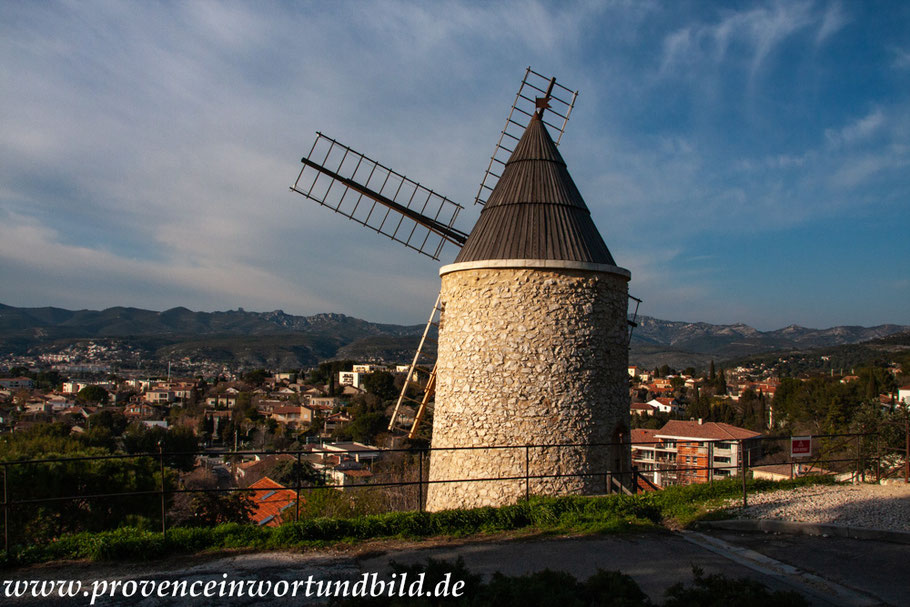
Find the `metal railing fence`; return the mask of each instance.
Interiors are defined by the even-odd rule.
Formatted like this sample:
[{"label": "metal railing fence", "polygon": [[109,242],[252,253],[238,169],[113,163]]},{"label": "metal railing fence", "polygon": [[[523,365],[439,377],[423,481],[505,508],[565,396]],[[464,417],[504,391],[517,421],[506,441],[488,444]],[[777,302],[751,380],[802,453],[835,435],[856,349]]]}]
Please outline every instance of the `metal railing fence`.
[{"label": "metal railing fence", "polygon": [[[224,463],[250,457],[287,455],[294,459],[295,483],[286,489],[295,491],[295,520],[300,520],[301,493],[321,489],[369,489],[412,488],[416,493],[410,506],[398,510],[424,510],[428,487],[435,484],[491,482],[512,482],[522,484],[525,499],[532,496],[532,482],[568,478],[598,478],[605,493],[621,492],[635,494],[645,487],[655,490],[671,484],[690,484],[737,476],[742,476],[742,504],[747,505],[746,480],[750,472],[769,466],[790,465],[791,477],[798,474],[798,466],[819,474],[847,474],[855,483],[864,479],[868,470],[877,481],[881,476],[881,449],[868,453],[864,446],[878,437],[874,434],[851,433],[813,436],[816,446],[814,456],[804,460],[796,460],[780,448],[768,448],[769,443],[789,441],[791,437],[759,437],[747,439],[705,439],[689,438],[640,442],[514,444],[508,445],[375,449],[335,449],[318,452],[337,456],[372,455],[382,457],[407,456],[416,461],[417,479],[380,480],[349,484],[327,483],[308,483],[303,479],[304,457],[315,455],[312,450],[246,450],[222,451],[209,449],[175,452],[134,453],[2,461],[3,486],[4,548],[9,551],[11,513],[43,504],[74,502],[84,505],[103,500],[157,497],[162,535],[167,536],[168,499],[180,494],[258,492],[264,489],[238,486],[197,488],[170,486],[167,459],[180,457],[221,458]],[[23,487],[11,486],[11,469],[32,466],[57,466],[109,460],[146,460],[146,489],[120,492],[79,492],[71,494],[30,497]],[[493,451],[516,450],[523,453],[524,468],[511,474],[460,478],[430,479],[428,461],[435,452]],[[607,468],[577,472],[531,473],[539,462],[531,457],[539,450],[570,449],[621,449],[624,465],[620,471]],[[733,444],[736,448],[736,460],[717,466],[718,451],[734,453]],[[640,456],[647,451],[654,454],[653,466]],[[687,451],[686,460],[680,460],[680,446],[695,451]],[[158,474],[148,476],[152,462]],[[662,461],[655,458],[658,453],[666,454]]]}]

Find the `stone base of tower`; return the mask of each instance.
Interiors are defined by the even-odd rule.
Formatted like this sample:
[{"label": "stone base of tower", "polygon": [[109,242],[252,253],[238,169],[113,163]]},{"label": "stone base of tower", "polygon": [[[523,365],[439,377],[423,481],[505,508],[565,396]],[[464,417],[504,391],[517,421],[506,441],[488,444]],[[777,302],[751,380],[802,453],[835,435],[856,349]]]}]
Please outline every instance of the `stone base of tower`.
[{"label": "stone base of tower", "polygon": [[607,474],[629,472],[629,416],[627,328],[627,271],[607,265],[517,261],[483,262],[490,268],[468,263],[443,267],[441,300],[444,306],[440,328],[430,476],[427,498],[427,510],[504,505],[530,495],[604,493]]}]

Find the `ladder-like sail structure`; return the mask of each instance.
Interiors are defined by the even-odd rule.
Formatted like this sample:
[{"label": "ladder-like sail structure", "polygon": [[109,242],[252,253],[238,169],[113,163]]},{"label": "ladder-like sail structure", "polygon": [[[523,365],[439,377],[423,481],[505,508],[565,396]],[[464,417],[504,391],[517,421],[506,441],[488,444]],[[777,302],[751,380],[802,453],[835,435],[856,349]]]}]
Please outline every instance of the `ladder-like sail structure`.
[{"label": "ladder-like sail structure", "polygon": [[555,133],[554,143],[558,145],[564,132],[578,93],[556,82],[555,77],[547,78],[528,67],[488,165],[475,199],[475,204],[485,204],[497,182],[506,163],[525,130],[532,116],[540,109],[547,109],[552,116],[542,121]]},{"label": "ladder-like sail structure", "polygon": [[462,206],[323,134],[317,132],[317,137],[308,155],[302,159],[303,166],[294,184],[290,189],[418,252],[438,260],[444,245],[450,243],[461,248],[468,235],[453,227]]}]

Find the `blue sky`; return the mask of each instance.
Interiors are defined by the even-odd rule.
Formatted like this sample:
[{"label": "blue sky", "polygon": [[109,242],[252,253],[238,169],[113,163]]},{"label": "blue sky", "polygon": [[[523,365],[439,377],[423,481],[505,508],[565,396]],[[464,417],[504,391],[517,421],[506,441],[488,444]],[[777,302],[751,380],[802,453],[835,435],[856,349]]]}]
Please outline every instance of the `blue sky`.
[{"label": "blue sky", "polygon": [[785,2],[305,2],[291,3],[3,2],[0,8],[0,301],[9,305],[95,308],[122,305],[150,308],[282,310],[297,314],[339,312],[379,322],[423,323],[439,288],[438,262],[423,258],[288,191],[317,129],[467,206],[460,227],[468,231],[480,211],[471,202],[527,65],[580,92],[560,150],[618,264],[632,270],[631,292],[645,300],[641,313],[671,320],[746,323],[766,331],[794,323],[819,328],[843,324],[910,323],[910,2],[861,3],[793,0]]}]

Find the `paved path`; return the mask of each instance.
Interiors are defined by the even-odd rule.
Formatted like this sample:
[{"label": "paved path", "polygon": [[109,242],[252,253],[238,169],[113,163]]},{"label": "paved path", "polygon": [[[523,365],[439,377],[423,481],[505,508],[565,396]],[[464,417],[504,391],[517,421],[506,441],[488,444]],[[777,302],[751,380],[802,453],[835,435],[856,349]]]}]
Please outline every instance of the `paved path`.
[{"label": "paved path", "polygon": [[[692,565],[701,567],[705,572],[756,579],[773,589],[798,590],[807,595],[813,605],[905,605],[910,592],[910,577],[906,576],[910,555],[910,546],[858,540],[713,531],[709,534],[689,532],[679,533],[663,532],[617,536],[550,538],[492,542],[428,543],[387,543],[375,545],[360,554],[329,551],[305,553],[280,552],[203,558],[184,558],[145,564],[55,564],[0,573],[0,579],[80,579],[88,586],[94,580],[120,581],[146,579],[221,581],[226,572],[232,579],[286,581],[302,580],[311,575],[318,580],[358,579],[365,571],[388,575],[390,560],[405,564],[424,562],[429,558],[453,560],[461,556],[471,571],[488,575],[498,571],[511,576],[549,569],[567,571],[584,580],[599,569],[619,570],[632,576],[645,592],[659,604],[666,589],[676,582],[690,582]],[[138,606],[190,604],[191,600],[101,598],[95,605],[134,605]],[[88,597],[74,599],[0,600],[2,605],[88,605]],[[263,600],[249,598],[214,601],[216,605],[282,605],[292,603],[286,599]],[[297,599],[292,604],[314,604]]]}]

